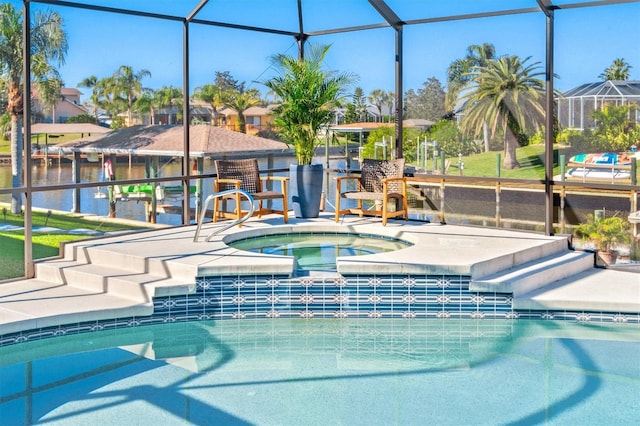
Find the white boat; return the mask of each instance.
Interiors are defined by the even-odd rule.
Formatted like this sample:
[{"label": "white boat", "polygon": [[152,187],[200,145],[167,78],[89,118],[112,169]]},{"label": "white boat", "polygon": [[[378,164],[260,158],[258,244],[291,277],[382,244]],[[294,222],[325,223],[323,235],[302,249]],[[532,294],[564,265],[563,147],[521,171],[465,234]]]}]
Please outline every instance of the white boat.
[{"label": "white boat", "polygon": [[584,153],[573,156],[569,159],[568,166],[570,167],[565,174],[565,178],[570,179],[591,180],[604,180],[608,181],[627,180],[631,180],[632,164],[635,160],[625,154],[611,153]]}]

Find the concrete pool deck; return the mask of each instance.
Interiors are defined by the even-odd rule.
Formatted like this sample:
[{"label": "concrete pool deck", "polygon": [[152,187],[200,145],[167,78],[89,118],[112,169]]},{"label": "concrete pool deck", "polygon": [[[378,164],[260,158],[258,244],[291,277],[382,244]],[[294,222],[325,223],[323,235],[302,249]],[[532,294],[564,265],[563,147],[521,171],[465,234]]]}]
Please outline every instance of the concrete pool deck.
[{"label": "concrete pool deck", "polygon": [[594,253],[570,250],[567,238],[500,229],[393,220],[384,228],[379,218],[348,216],[340,223],[334,223],[332,214],[323,214],[317,219],[290,219],[289,224],[284,224],[280,215],[251,219],[240,228],[235,227],[222,232],[206,242],[206,235],[226,224],[205,223],[198,242],[193,242],[197,226],[170,227],[74,242],[65,246],[63,257],[39,262],[36,266],[36,279],[0,283],[0,335],[77,322],[149,315],[153,313],[153,297],[194,292],[197,277],[240,275],[291,275],[294,268],[293,258],[245,252],[229,247],[224,241],[269,233],[308,232],[379,234],[412,242],[413,246],[393,252],[337,259],[337,273],[369,275],[419,274],[467,275],[471,277],[470,291],[513,294],[513,308],[524,310],[567,310],[593,312],[622,312],[636,315],[640,313],[640,275],[637,268],[622,270],[594,268]]}]

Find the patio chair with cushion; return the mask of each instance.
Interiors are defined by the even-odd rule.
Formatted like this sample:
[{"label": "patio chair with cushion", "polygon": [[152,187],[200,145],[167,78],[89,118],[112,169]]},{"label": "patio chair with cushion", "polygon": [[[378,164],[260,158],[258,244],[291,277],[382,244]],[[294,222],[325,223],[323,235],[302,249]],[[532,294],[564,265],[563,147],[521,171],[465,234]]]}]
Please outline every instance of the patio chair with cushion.
[{"label": "patio chair with cushion", "polygon": [[[288,222],[288,205],[287,184],[290,177],[276,176],[260,176],[259,168],[257,159],[241,159],[237,160],[216,160],[215,164],[217,172],[217,177],[214,182],[214,191],[219,192],[232,189],[241,189],[249,193],[258,203],[258,207],[254,212],[259,218],[264,214],[278,213],[283,215],[285,224]],[[213,218],[214,223],[220,218],[238,219],[248,213],[242,210],[241,205],[242,197],[238,192],[214,199]],[[263,205],[264,201],[274,201],[282,199],[282,210],[277,210]],[[268,188],[268,181],[275,181],[280,182],[280,192]],[[223,201],[234,200],[234,211],[226,211]]]},{"label": "patio chair with cushion", "polygon": [[[403,216],[408,220],[408,210],[406,180],[404,176],[405,159],[385,160],[364,159],[362,164],[360,176],[345,176],[337,177],[335,222],[339,222],[340,215],[347,214],[370,215],[381,216],[383,225],[387,224],[387,218]],[[341,202],[342,198],[350,200],[357,200],[357,208],[351,208],[341,209]],[[343,191],[343,182],[356,180],[356,190]],[[369,209],[363,208],[363,200],[373,201],[373,206]],[[395,201],[396,207],[394,211],[389,211],[389,201]]]}]

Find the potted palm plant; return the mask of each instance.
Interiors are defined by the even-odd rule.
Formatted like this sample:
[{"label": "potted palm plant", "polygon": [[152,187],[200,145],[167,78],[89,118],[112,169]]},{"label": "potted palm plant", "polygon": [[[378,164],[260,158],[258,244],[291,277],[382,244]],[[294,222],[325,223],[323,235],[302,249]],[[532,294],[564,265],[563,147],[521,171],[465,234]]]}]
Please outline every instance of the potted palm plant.
[{"label": "potted palm plant", "polygon": [[309,47],[309,56],[300,58],[279,54],[272,57],[272,62],[277,72],[276,75],[263,83],[276,97],[278,105],[273,112],[275,129],[284,142],[294,147],[297,164],[291,166],[290,191],[295,217],[317,217],[319,213],[322,191],[323,164],[312,164],[314,154],[320,142],[319,132],[330,124],[333,119],[336,108],[340,107],[349,86],[356,80],[351,74],[325,70],[322,66],[330,45],[318,46]]},{"label": "potted palm plant", "polygon": [[584,241],[592,244],[597,252],[599,258],[606,264],[615,264],[619,253],[614,249],[620,245],[630,243],[631,238],[629,224],[624,218],[617,216],[605,217],[601,217],[597,215],[588,215],[587,221],[578,225],[574,232],[577,237]]}]

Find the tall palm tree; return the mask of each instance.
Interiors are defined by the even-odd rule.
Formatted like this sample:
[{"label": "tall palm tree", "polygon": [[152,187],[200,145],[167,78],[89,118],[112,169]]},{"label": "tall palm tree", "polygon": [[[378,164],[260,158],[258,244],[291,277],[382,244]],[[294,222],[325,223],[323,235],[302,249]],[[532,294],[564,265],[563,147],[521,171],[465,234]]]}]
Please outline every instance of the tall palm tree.
[{"label": "tall palm tree", "polygon": [[517,135],[529,129],[538,129],[543,122],[545,113],[543,103],[545,92],[544,81],[537,76],[544,75],[544,71],[539,71],[539,62],[528,64],[529,57],[521,61],[518,56],[505,56],[495,60],[491,61],[485,66],[476,68],[471,74],[472,80],[468,92],[464,93],[468,100],[465,107],[462,122],[463,129],[470,133],[479,134],[482,130],[486,121],[493,136],[498,129],[502,132],[504,139],[504,155],[503,168],[508,169],[518,168],[519,164],[516,157]]},{"label": "tall palm tree", "polygon": [[623,58],[616,58],[610,66],[604,70],[603,74],[600,74],[599,78],[606,81],[621,81],[628,80],[630,75],[631,65],[626,62]]},{"label": "tall palm tree", "polygon": [[150,71],[143,69],[135,73],[132,66],[122,65],[112,77],[112,85],[111,89],[115,92],[117,97],[123,101],[126,106],[128,125],[132,125],[132,113],[133,107],[138,98],[142,95],[143,89],[141,81],[146,77],[151,77]]},{"label": "tall palm tree", "polygon": [[[455,108],[461,93],[470,82],[472,78],[471,72],[478,67],[484,67],[491,61],[495,59],[495,47],[489,43],[484,43],[480,45],[470,45],[467,49],[466,56],[456,60],[449,65],[447,72],[447,92],[445,99],[446,109],[451,112],[455,112]],[[486,153],[490,150],[490,142],[488,126],[485,122],[483,129],[483,136]]]},{"label": "tall palm tree", "polygon": [[380,121],[383,121],[382,108],[385,103],[387,92],[382,89],[374,89],[369,93],[368,101],[376,107],[379,113]]},{"label": "tall palm tree", "polygon": [[[8,89],[8,101],[7,110],[11,117],[11,148],[12,184],[14,188],[22,186],[23,126],[24,105],[23,100],[23,73],[22,12],[18,12],[10,3],[0,4],[0,74],[7,83]],[[63,29],[63,20],[57,13],[49,11],[37,11],[31,24],[31,77],[36,85],[43,84],[53,76],[59,78],[57,67],[63,64],[68,49],[67,36]],[[17,214],[22,210],[22,198],[20,194],[16,193],[12,195],[11,212]]]},{"label": "tall palm tree", "polygon": [[223,96],[223,102],[225,106],[236,111],[238,114],[238,119],[239,131],[242,133],[246,133],[246,121],[244,113],[249,108],[260,104],[260,93],[255,89],[242,90],[244,91],[236,90],[227,90]]}]

